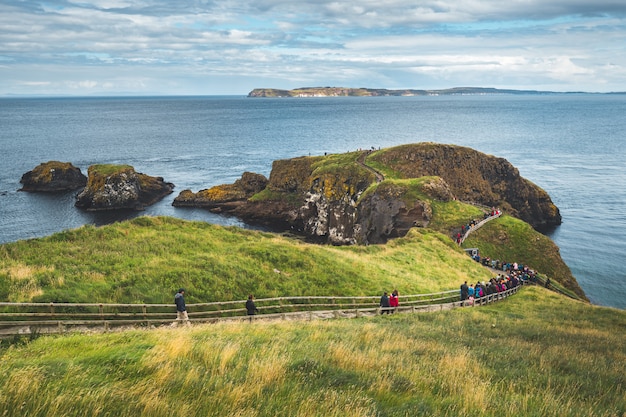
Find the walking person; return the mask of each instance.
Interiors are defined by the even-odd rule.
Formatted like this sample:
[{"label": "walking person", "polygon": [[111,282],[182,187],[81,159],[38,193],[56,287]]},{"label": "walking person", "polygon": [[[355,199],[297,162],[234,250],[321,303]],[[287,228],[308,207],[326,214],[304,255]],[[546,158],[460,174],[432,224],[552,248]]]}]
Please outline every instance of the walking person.
[{"label": "walking person", "polygon": [[389,303],[390,301],[390,306],[393,310],[392,309],[392,313],[395,313],[396,310],[399,305],[399,301],[398,290],[396,289],[394,289],[390,297]]},{"label": "walking person", "polygon": [[389,314],[390,312],[390,302],[389,297],[387,292],[385,291],[380,300],[381,315],[384,314]]},{"label": "walking person", "polygon": [[175,302],[177,313],[177,318],[175,323],[176,325],[180,322],[184,322],[188,327],[190,324],[184,298],[185,288],[180,288],[176,295],[174,300]]},{"label": "walking person", "polygon": [[466,300],[468,298],[469,294],[469,288],[467,284],[467,281],[466,281],[461,285],[460,290],[460,299],[462,303],[463,306],[464,304],[464,300]]},{"label": "walking person", "polygon": [[247,299],[246,304],[247,315],[251,316],[256,314],[258,312],[258,308],[255,306],[253,294],[250,294]]}]

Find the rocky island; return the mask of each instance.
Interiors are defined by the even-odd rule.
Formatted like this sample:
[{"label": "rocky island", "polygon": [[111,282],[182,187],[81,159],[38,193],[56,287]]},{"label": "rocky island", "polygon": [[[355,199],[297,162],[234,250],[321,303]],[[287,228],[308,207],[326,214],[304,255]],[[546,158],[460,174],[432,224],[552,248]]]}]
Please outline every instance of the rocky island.
[{"label": "rocky island", "polygon": [[103,164],[90,166],[88,170],[88,179],[86,187],[76,196],[75,206],[90,211],[124,209],[142,210],[147,206],[153,204],[172,192],[174,187],[172,183],[165,182],[162,177],[154,177],[141,173],[136,173],[133,167],[126,165],[116,165]]},{"label": "rocky island", "polygon": [[410,227],[427,226],[432,215],[432,201],[445,201],[458,200],[488,207],[498,207],[538,229],[548,228],[562,223],[558,209],[544,190],[520,176],[518,170],[505,160],[464,147],[431,143],[420,143],[395,147],[372,152],[366,151],[316,157],[304,157],[274,161],[269,180],[257,174],[246,173],[234,184],[217,186],[195,193],[185,189],[174,201],[173,205],[203,207],[216,212],[234,215],[249,223],[266,225],[274,229],[294,231],[316,241],[340,245],[382,243],[393,237],[404,236]]},{"label": "rocky island", "polygon": [[69,162],[49,161],[39,165],[32,170],[24,173],[20,181],[23,186],[19,191],[40,192],[63,192],[77,189],[85,186],[87,182],[87,177],[76,167]]},{"label": "rocky island", "polygon": [[305,87],[289,90],[266,88],[258,88],[251,91],[247,97],[263,97],[268,98],[291,97],[340,97],[344,96],[365,97],[388,96],[428,96],[451,95],[484,95],[507,94],[522,95],[535,94],[558,94],[556,93],[547,91],[502,89],[475,87],[459,87],[444,89],[429,90],[415,89],[400,89],[396,90],[367,88],[325,87]]}]

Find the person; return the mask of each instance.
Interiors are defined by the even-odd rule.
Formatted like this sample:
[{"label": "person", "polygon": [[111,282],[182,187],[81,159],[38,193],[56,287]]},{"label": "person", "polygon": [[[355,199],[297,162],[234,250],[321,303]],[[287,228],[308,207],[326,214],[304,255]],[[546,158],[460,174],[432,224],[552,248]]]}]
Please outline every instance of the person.
[{"label": "person", "polygon": [[396,310],[399,305],[398,289],[394,289],[390,297],[389,303],[391,308],[393,308],[392,313],[395,313]]},{"label": "person", "polygon": [[388,314],[390,313],[390,302],[389,297],[387,292],[385,291],[380,300],[381,315],[385,313]]},{"label": "person", "polygon": [[176,325],[180,322],[184,322],[188,325],[190,325],[188,315],[184,298],[185,289],[181,287],[175,296],[174,302],[175,302],[177,313],[177,318]]},{"label": "person", "polygon": [[460,300],[463,301],[467,299],[469,294],[468,295],[469,289],[467,283],[467,281],[466,281],[461,285],[460,290]]},{"label": "person", "polygon": [[551,282],[550,278],[547,278],[546,282],[545,283],[545,288],[548,288],[549,290]]},{"label": "person", "polygon": [[475,296],[475,290],[473,284],[470,284],[470,285],[468,289],[468,298],[467,296],[468,303],[469,305],[473,305]]},{"label": "person", "polygon": [[247,315],[252,316],[250,315],[255,315],[258,311],[253,300],[254,298],[253,294],[249,294],[247,302],[246,300],[246,305]]}]

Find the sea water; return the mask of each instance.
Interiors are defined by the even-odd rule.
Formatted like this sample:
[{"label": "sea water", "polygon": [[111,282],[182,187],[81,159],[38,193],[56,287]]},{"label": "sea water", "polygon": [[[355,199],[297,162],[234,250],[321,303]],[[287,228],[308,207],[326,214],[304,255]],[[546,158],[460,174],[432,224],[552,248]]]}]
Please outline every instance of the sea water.
[{"label": "sea water", "polygon": [[[215,185],[234,182],[245,170],[269,176],[273,160],[308,155],[320,155],[427,141],[465,146],[511,161],[524,177],[546,190],[560,210],[564,223],[549,234],[592,303],[626,309],[626,269],[622,267],[625,258],[626,204],[626,95],[569,94],[516,96],[510,95],[405,97],[267,98],[228,97],[0,98],[0,243],[43,236],[85,224],[101,225],[142,215],[165,215],[220,224],[248,227],[241,221],[199,209],[172,207],[172,200],[185,188],[195,192]],[[85,212],[73,207],[75,192],[52,194],[18,192],[21,175],[49,159],[72,163],[86,173],[89,165],[101,163],[129,164],[137,171],[175,183],[175,192],[142,212]]]}]

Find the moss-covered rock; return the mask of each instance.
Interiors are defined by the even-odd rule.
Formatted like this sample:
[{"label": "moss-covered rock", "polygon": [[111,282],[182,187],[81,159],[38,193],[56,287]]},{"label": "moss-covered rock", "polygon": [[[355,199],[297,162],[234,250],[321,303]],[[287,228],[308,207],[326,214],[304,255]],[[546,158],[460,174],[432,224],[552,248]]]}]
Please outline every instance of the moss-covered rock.
[{"label": "moss-covered rock", "polygon": [[90,211],[125,209],[142,210],[147,206],[153,204],[172,192],[174,187],[172,183],[165,182],[162,177],[154,177],[141,173],[137,173],[132,166],[124,165],[101,164],[90,166],[88,170],[88,178],[86,187],[76,196],[75,206]]},{"label": "moss-covered rock", "polygon": [[22,176],[20,182],[22,185],[21,191],[40,192],[60,192],[74,190],[85,186],[87,182],[87,178],[79,169],[68,162],[51,161],[40,164],[31,171],[29,171]]}]

